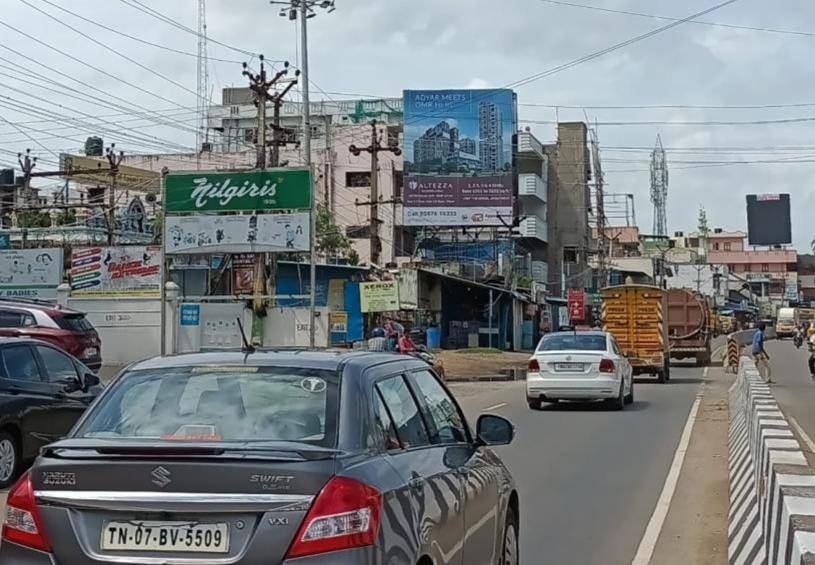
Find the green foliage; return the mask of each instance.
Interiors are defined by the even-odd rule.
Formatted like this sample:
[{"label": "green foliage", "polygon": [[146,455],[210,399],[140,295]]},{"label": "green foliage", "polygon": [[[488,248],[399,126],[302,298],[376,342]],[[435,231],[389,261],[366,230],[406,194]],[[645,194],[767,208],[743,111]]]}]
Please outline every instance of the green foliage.
[{"label": "green foliage", "polygon": [[39,211],[22,211],[18,217],[18,223],[21,228],[42,228],[51,226],[51,222],[50,215],[47,213]]},{"label": "green foliage", "polygon": [[57,217],[57,225],[62,226],[72,225],[76,223],[76,212],[72,209],[66,209],[59,213]]},{"label": "green foliage", "polygon": [[357,260],[360,260],[354,249],[351,242],[337,225],[330,210],[324,205],[318,205],[316,219],[316,241],[318,253],[319,252],[329,256],[337,256],[349,258],[349,263],[353,253]]}]

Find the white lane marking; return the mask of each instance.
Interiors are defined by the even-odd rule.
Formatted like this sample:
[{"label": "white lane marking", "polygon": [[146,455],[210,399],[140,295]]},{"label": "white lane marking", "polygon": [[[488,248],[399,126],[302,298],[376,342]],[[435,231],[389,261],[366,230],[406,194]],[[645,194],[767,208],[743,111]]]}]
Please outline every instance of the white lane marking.
[{"label": "white lane marking", "polygon": [[670,468],[658,501],[641,540],[634,558],[631,565],[648,565],[651,559],[669,509],[672,498],[675,492],[679,476],[688,447],[693,427],[704,390],[704,385],[697,395],[692,406],[686,422]]},{"label": "white lane marking", "polygon": [[812,453],[815,453],[815,441],[807,434],[794,417],[790,416],[789,415],[788,419],[790,423],[801,437],[807,446],[808,450]]},{"label": "white lane marking", "polygon": [[703,372],[703,379],[707,379],[709,367],[704,367]]},{"label": "white lane marking", "polygon": [[496,410],[505,406],[509,403],[505,402],[504,402],[482,409],[485,411],[489,411]]}]

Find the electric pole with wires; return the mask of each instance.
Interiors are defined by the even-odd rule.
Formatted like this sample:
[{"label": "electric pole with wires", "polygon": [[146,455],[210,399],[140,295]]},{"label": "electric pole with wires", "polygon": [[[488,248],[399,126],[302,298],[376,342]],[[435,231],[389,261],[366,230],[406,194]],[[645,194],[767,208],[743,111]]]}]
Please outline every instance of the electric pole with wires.
[{"label": "electric pole with wires", "polygon": [[[386,151],[391,152],[396,156],[401,155],[401,149],[394,145],[381,146],[381,137],[377,129],[376,119],[371,121],[372,137],[370,146],[360,148],[353,144],[349,146],[349,151],[355,156],[359,156],[363,151],[371,154],[370,202],[355,203],[359,206],[364,205],[370,206],[370,222],[369,226],[370,246],[370,262],[374,265],[378,265],[381,251],[381,240],[379,234],[379,228],[378,205],[386,203],[380,200],[378,189],[378,153]],[[387,201],[390,203],[394,204],[394,201]]]},{"label": "electric pole with wires", "polygon": [[106,150],[106,156],[109,166],[110,183],[108,190],[108,206],[107,215],[108,245],[111,246],[114,244],[115,223],[115,193],[117,185],[117,179],[120,165],[124,157],[123,151],[115,152],[115,143],[112,143],[110,147]]}]

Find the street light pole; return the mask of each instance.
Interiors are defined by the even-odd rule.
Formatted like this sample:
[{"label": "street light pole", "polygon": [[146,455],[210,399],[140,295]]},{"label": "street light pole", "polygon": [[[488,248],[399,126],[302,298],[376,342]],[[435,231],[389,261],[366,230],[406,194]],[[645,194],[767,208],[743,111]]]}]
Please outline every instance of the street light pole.
[{"label": "street light pole", "polygon": [[309,168],[311,177],[310,196],[310,280],[309,347],[314,349],[316,341],[316,271],[317,253],[316,230],[316,196],[314,187],[311,155],[311,129],[309,95],[308,45],[307,30],[307,19],[315,15],[314,8],[318,7],[326,9],[330,12],[335,9],[334,0],[291,0],[287,2],[270,0],[270,4],[288,6],[280,11],[280,15],[285,16],[292,20],[297,18],[299,9],[301,44],[301,59],[300,70],[303,78],[302,85],[302,100],[304,164]]}]

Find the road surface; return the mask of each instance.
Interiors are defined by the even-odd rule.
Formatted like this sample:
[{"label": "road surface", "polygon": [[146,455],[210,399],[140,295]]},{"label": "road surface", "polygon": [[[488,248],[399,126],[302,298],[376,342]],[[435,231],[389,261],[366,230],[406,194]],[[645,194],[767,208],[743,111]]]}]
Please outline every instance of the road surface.
[{"label": "road surface", "polygon": [[779,405],[803,441],[804,450],[809,452],[810,462],[815,463],[815,413],[815,383],[810,377],[807,362],[809,354],[806,344],[799,349],[794,347],[791,339],[766,342],[766,347],[769,354],[773,380],[777,381],[773,386],[773,392]]},{"label": "road surface", "polygon": [[516,440],[512,445],[498,450],[513,473],[520,490],[522,564],[579,563],[583,565],[630,565],[660,494],[691,407],[702,383],[703,369],[673,366],[671,383],[663,385],[639,378],[635,385],[635,403],[623,412],[614,412],[595,404],[566,404],[550,405],[542,411],[531,411],[526,404],[523,382],[497,383],[463,383],[450,385],[473,424],[480,413],[491,411],[509,418],[516,426]]}]

